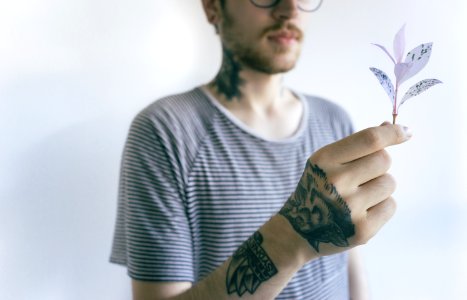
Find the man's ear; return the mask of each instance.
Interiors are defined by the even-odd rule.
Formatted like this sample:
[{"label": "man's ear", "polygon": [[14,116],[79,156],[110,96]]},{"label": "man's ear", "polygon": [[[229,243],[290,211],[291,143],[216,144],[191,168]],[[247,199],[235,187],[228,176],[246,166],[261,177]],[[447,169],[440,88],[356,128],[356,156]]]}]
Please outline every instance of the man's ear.
[{"label": "man's ear", "polygon": [[218,0],[202,0],[202,2],[205,14],[209,23],[217,27],[217,26],[220,21],[221,12],[220,1]]}]

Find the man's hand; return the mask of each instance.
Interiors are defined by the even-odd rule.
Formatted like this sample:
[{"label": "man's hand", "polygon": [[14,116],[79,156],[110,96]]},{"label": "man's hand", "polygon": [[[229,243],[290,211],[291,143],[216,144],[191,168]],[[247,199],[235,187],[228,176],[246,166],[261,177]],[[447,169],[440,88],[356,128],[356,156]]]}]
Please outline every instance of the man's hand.
[{"label": "man's hand", "polygon": [[391,164],[391,158],[384,148],[407,141],[411,136],[404,127],[386,122],[380,126],[366,129],[339,141],[324,147],[316,152],[308,159],[305,170],[296,189],[279,213],[288,220],[296,232],[306,240],[314,250],[314,255],[328,255],[343,251],[358,245],[364,244],[377,233],[380,228],[391,218],[395,211],[396,205],[394,200],[391,196],[395,190],[396,184],[392,176],[387,173]]}]

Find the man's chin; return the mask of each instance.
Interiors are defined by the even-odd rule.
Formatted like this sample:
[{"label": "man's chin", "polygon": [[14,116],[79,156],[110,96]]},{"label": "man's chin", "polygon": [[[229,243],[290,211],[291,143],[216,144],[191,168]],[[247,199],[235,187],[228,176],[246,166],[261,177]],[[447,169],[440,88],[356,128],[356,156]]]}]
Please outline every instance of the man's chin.
[{"label": "man's chin", "polygon": [[297,62],[300,55],[300,49],[280,49],[283,51],[278,51],[278,49],[261,49],[256,49],[256,51],[249,52],[248,55],[239,56],[244,65],[249,68],[255,70],[268,74],[275,74],[288,72],[294,68]]},{"label": "man's chin", "polygon": [[285,73],[290,71],[295,68],[297,60],[297,58],[289,59],[277,58],[273,58],[268,61],[263,63],[263,69],[266,71],[264,72],[273,75],[271,74]]},{"label": "man's chin", "polygon": [[278,52],[272,53],[267,59],[268,63],[266,63],[269,67],[275,73],[283,73],[287,72],[291,70],[295,67],[300,55],[300,49],[288,49],[288,51]]},{"label": "man's chin", "polygon": [[272,64],[257,64],[253,66],[249,66],[251,69],[264,74],[273,75],[289,72],[291,70],[295,67],[295,64],[291,65],[285,65],[287,66],[282,65]]}]

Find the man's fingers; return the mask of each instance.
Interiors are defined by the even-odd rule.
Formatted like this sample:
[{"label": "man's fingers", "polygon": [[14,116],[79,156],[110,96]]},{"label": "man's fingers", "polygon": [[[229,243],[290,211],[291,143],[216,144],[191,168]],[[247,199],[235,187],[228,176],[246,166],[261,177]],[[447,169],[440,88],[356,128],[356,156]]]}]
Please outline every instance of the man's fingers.
[{"label": "man's fingers", "polygon": [[355,203],[351,205],[357,206],[362,210],[368,210],[375,206],[382,201],[389,198],[394,192],[396,188],[396,181],[391,175],[387,173],[370,181],[360,186],[356,194],[358,197],[360,203]]},{"label": "man's fingers", "polygon": [[396,210],[396,204],[395,200],[391,197],[385,200],[380,202],[376,205],[367,210],[367,221],[369,226],[378,230],[383,225],[393,216]]},{"label": "man's fingers", "polygon": [[348,171],[345,173],[351,174],[351,178],[348,179],[352,186],[359,186],[386,173],[389,169],[391,165],[391,158],[387,151],[383,149],[375,152],[363,157],[343,165],[344,170]]},{"label": "man's fingers", "polygon": [[396,203],[392,197],[390,197],[378,203],[378,204],[367,210],[366,216],[361,219],[357,220],[356,224],[357,226],[357,230],[355,236],[353,237],[356,244],[364,244],[368,242],[389,220],[394,215],[396,208]]},{"label": "man's fingers", "polygon": [[347,163],[365,156],[385,148],[385,147],[402,143],[410,139],[411,135],[407,128],[400,125],[384,124],[384,122],[381,126],[369,128],[356,133],[332,144],[326,146],[317,151],[314,155],[315,159],[321,164],[334,163]]}]

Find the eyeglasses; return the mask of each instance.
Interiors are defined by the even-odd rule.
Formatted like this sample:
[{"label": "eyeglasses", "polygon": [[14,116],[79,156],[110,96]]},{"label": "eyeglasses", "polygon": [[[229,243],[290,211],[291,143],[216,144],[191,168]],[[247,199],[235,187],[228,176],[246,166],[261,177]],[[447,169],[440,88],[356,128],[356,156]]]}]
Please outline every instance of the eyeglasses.
[{"label": "eyeglasses", "polygon": [[[303,11],[306,12],[314,12],[318,10],[321,7],[323,0],[298,0],[298,8]],[[271,8],[277,5],[281,0],[250,0],[251,3],[256,6],[260,8]]]}]

